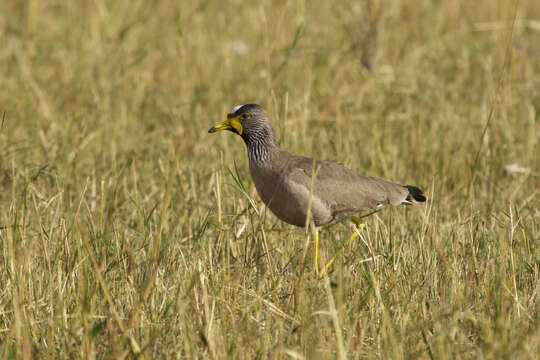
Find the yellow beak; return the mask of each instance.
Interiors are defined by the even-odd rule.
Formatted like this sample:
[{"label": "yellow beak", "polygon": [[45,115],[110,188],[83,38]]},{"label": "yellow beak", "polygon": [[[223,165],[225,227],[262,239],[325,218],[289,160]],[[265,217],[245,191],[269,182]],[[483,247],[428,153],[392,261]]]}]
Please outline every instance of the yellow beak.
[{"label": "yellow beak", "polygon": [[229,118],[226,120],[216,125],[209,129],[208,133],[212,133],[223,130],[229,130],[234,132],[238,134],[238,135],[242,135],[243,131],[242,125],[241,124],[238,119],[238,117],[232,117],[234,118]]}]

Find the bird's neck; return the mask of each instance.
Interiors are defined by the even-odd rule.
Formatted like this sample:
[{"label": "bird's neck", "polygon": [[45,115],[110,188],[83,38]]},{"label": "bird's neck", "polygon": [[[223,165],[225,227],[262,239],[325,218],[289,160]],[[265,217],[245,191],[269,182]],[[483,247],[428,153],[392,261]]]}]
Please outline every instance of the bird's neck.
[{"label": "bird's neck", "polygon": [[248,157],[250,163],[262,164],[268,161],[272,156],[279,148],[277,144],[272,130],[265,129],[261,129],[261,131],[255,133],[251,133],[249,137],[244,138],[247,147]]}]

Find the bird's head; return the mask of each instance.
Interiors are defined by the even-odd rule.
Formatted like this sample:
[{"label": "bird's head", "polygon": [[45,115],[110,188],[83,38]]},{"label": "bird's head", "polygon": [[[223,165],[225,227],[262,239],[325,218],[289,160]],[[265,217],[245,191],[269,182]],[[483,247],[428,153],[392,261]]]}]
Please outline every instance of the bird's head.
[{"label": "bird's head", "polygon": [[235,106],[227,116],[227,119],[211,128],[208,132],[212,133],[223,130],[229,130],[241,136],[248,144],[253,140],[262,136],[273,139],[273,133],[266,113],[262,106],[255,104],[247,104],[243,105]]}]

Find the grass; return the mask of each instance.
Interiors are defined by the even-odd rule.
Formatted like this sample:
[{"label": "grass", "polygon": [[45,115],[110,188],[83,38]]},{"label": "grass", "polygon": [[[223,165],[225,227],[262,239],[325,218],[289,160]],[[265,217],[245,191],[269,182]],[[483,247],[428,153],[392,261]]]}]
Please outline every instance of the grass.
[{"label": "grass", "polygon": [[[0,266],[0,359],[15,358],[247,358],[535,358],[540,351],[539,295],[540,287],[540,91],[540,11],[536,1],[399,1],[321,2],[103,1],[81,2],[8,0],[0,3]],[[362,173],[418,185],[428,194],[429,203],[413,208],[388,208],[367,219],[362,238],[347,244],[351,231],[346,222],[322,230],[320,256],[328,259],[345,245],[327,277],[319,280],[308,265],[303,273],[301,255],[306,241],[305,232],[278,221],[261,203],[250,180],[244,146],[233,134],[206,134],[236,104],[258,102],[268,110],[282,146],[293,152],[340,161]],[[507,172],[505,166],[515,163],[529,170],[524,173]]]}]

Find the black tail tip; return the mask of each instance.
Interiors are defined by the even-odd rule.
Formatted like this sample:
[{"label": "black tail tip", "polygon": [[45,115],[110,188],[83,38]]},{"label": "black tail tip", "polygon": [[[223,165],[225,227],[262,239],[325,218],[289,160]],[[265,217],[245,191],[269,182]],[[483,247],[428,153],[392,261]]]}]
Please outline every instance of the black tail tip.
[{"label": "black tail tip", "polygon": [[408,200],[413,200],[417,202],[425,202],[427,198],[425,196],[423,193],[418,187],[410,185],[405,185],[409,192]]}]

